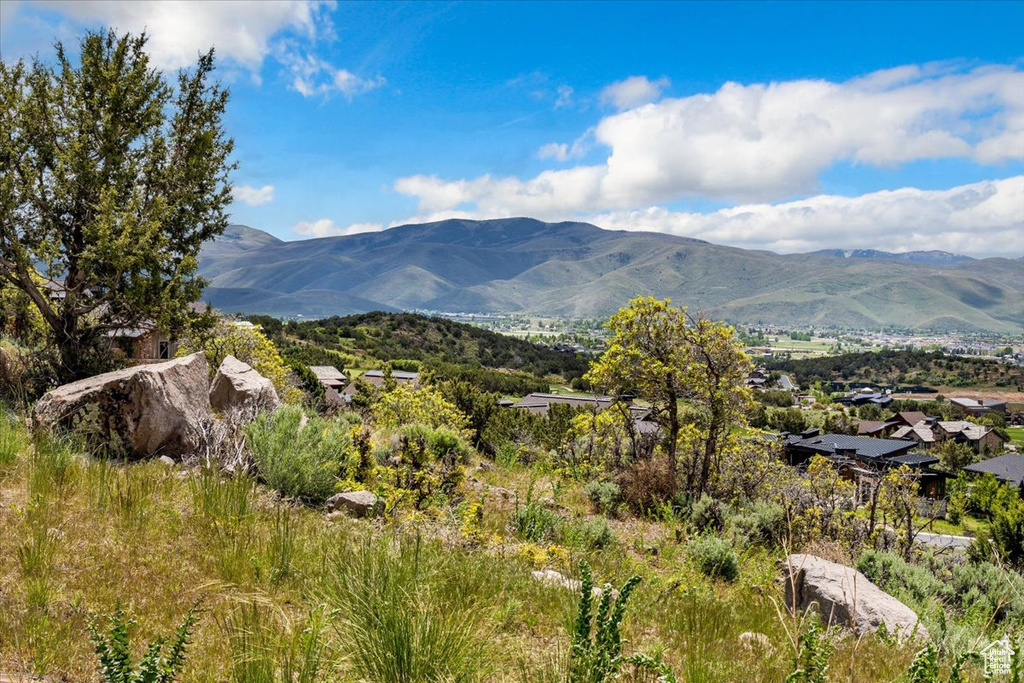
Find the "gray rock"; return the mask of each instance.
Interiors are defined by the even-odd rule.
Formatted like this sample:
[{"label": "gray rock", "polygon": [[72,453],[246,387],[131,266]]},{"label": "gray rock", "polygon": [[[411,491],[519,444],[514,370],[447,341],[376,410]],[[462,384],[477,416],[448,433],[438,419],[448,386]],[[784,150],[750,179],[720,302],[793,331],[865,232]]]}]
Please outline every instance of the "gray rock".
[{"label": "gray rock", "polygon": [[808,554],[794,554],[787,557],[783,567],[786,603],[789,609],[804,610],[816,602],[823,622],[848,627],[859,635],[876,631],[884,624],[888,632],[902,639],[915,635],[920,638],[928,638],[927,631],[912,609],[880,589],[855,569]]},{"label": "gray rock", "polygon": [[326,507],[329,512],[344,511],[358,517],[376,516],[383,512],[384,500],[370,491],[349,491],[333,495],[326,502]]},{"label": "gray rock", "polygon": [[[579,594],[583,584],[579,581],[568,577],[555,570],[550,569],[534,570],[531,575],[534,580],[547,586],[566,589],[575,594]],[[591,588],[591,593],[594,598],[600,598],[603,592],[602,588],[596,585]],[[618,598],[618,591],[613,589],[611,594],[613,598]]]},{"label": "gray rock", "polygon": [[165,465],[170,466],[174,466],[177,464],[174,459],[165,455],[161,455],[158,459],[159,462]]},{"label": "gray rock", "polygon": [[236,412],[253,418],[260,412],[277,409],[281,403],[272,381],[264,377],[249,365],[229,355],[222,362],[210,388],[210,401],[212,409],[220,413]]},{"label": "gray rock", "polygon": [[208,366],[204,354],[199,353],[161,363],[141,365],[92,377],[61,386],[47,393],[37,402],[34,414],[34,425],[49,428],[79,428],[100,443],[108,445],[112,455],[131,457],[149,457],[157,455],[180,456],[193,452],[198,444],[197,427],[212,418],[209,396]]}]

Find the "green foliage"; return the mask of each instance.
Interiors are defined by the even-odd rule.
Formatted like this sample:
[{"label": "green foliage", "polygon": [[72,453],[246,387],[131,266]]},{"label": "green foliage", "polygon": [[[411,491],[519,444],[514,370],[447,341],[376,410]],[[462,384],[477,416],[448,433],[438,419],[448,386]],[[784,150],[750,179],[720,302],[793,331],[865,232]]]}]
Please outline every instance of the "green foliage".
[{"label": "green foliage", "polygon": [[807,418],[805,412],[797,408],[770,408],[766,410],[766,426],[777,431],[798,434],[804,431],[808,428]]},{"label": "green foliage", "polygon": [[460,432],[467,428],[468,420],[462,413],[437,390],[429,386],[416,387],[406,384],[399,384],[392,389],[381,394],[378,401],[371,408],[374,423],[380,428],[392,428],[412,424],[427,425],[434,428],[445,427]]},{"label": "green foliage", "polygon": [[686,545],[686,555],[700,573],[709,578],[715,579],[719,578],[730,583],[739,578],[740,570],[739,558],[728,540],[709,536],[701,536],[691,539]]},{"label": "green foliage", "polygon": [[941,443],[934,448],[932,454],[940,459],[941,468],[947,472],[954,474],[959,473],[964,466],[974,463],[978,459],[970,445],[949,439]]},{"label": "green foliage", "polygon": [[124,611],[119,607],[108,617],[109,629],[105,632],[100,630],[98,618],[93,617],[89,625],[89,635],[95,647],[95,653],[99,660],[101,678],[107,683],[172,683],[179,674],[184,663],[186,650],[195,627],[198,611],[197,606],[193,606],[177,628],[165,655],[163,647],[169,643],[162,637],[150,642],[137,666],[133,663],[129,633],[134,621],[125,619]]},{"label": "green foliage", "polygon": [[[110,330],[136,327],[150,319],[175,332],[198,318],[187,306],[198,299],[203,283],[197,274],[199,247],[226,229],[233,141],[225,137],[222,123],[228,96],[218,83],[212,81],[213,51],[200,56],[194,70],[180,72],[176,87],[149,62],[145,36],[118,35],[113,31],[87,34],[81,41],[78,67],[59,41],[56,68],[38,60],[0,65],[0,164],[4,169],[0,207],[0,278],[30,295],[60,355],[57,371],[63,381],[86,376],[111,362],[104,334]],[[66,296],[51,298],[41,279],[62,283]]]},{"label": "green foliage", "polygon": [[583,374],[588,362],[585,357],[538,347],[528,341],[448,320],[409,313],[372,312],[363,314],[298,322],[292,320],[285,326],[288,334],[329,349],[344,350],[358,349],[371,358],[386,359],[411,359],[437,364],[438,375],[450,379],[469,379],[452,376],[443,364],[449,363],[497,369],[510,369],[541,377],[556,373],[570,380]]},{"label": "green foliage", "polygon": [[295,376],[302,390],[305,394],[308,405],[315,410],[322,410],[324,404],[326,393],[326,389],[309,367],[300,362],[293,360],[288,360],[288,367]]},{"label": "green foliage", "polygon": [[216,372],[221,363],[229,355],[249,365],[259,373],[273,382],[279,396],[286,402],[295,402],[301,398],[301,393],[289,382],[288,369],[273,343],[263,333],[257,326],[242,325],[229,321],[220,321],[211,329],[189,336],[181,341],[177,353],[178,357],[201,351],[206,357],[211,374]]},{"label": "green foliage", "polygon": [[553,542],[559,537],[564,520],[562,516],[529,499],[524,505],[517,506],[512,515],[512,527],[517,537],[527,541],[536,542]]},{"label": "green foliage", "polygon": [[607,521],[601,517],[592,519],[566,521],[560,528],[560,540],[563,545],[580,548],[587,550],[600,550],[611,546],[615,539]]},{"label": "green foliage", "polygon": [[592,366],[584,378],[593,385],[616,394],[633,393],[650,402],[667,434],[666,457],[670,482],[675,483],[679,461],[677,451],[681,430],[679,403],[682,398],[689,402],[694,441],[698,443],[682,467],[682,486],[687,492],[698,496],[707,491],[719,473],[716,468],[719,452],[725,445],[735,424],[741,424],[749,407],[750,398],[744,383],[751,369],[751,363],[734,337],[732,328],[722,323],[689,315],[684,307],[673,307],[670,301],[641,296],[632,300],[609,320],[606,326],[612,333],[606,352]]},{"label": "green foliage", "polygon": [[614,516],[621,501],[621,491],[619,486],[612,481],[592,480],[586,484],[584,490],[587,497],[597,511],[605,515]]},{"label": "green foliage", "polygon": [[429,552],[419,543],[399,539],[395,542],[369,542],[345,549],[344,555],[333,559],[323,579],[323,589],[328,604],[338,610],[337,630],[351,662],[353,679],[384,683],[464,683],[478,679],[483,665],[484,647],[477,629],[480,613],[479,586],[469,587],[474,582],[494,579],[481,573],[481,567],[450,553]]},{"label": "green foliage", "polygon": [[605,584],[601,589],[596,612],[594,610],[594,588],[592,575],[589,565],[581,560],[581,594],[572,639],[567,683],[610,683],[618,679],[619,672],[623,663],[621,627],[629,597],[640,581],[640,577],[634,576],[625,582],[615,598],[611,584]]},{"label": "green foliage", "polygon": [[786,683],[826,683],[830,660],[834,651],[834,643],[823,630],[818,620],[811,618],[798,640],[798,647],[793,659],[793,671],[786,677]]},{"label": "green foliage", "polygon": [[943,582],[938,580],[927,567],[907,562],[896,554],[870,549],[862,553],[856,562],[856,569],[883,590],[909,605],[920,610],[929,604],[931,600],[950,597],[949,587]]},{"label": "green foliage", "polygon": [[285,495],[312,504],[318,504],[334,493],[336,483],[346,478],[349,472],[350,436],[348,425],[339,421],[308,416],[300,406],[286,406],[274,412],[262,414],[245,429],[246,439],[261,478],[270,486]]},{"label": "green foliage", "polygon": [[18,458],[27,452],[29,441],[28,434],[23,421],[16,415],[5,410],[0,405],[0,476],[17,462]]},{"label": "green foliage", "polygon": [[753,396],[756,401],[766,406],[770,406],[784,408],[788,408],[794,404],[794,399],[792,393],[782,390],[769,390],[771,391],[754,392]]},{"label": "green foliage", "polygon": [[917,653],[907,672],[907,683],[967,683],[962,671],[964,665],[968,662],[979,658],[979,654],[972,652],[959,654],[955,658],[948,678],[944,681],[941,675],[939,661],[939,651],[933,643],[929,642]]}]

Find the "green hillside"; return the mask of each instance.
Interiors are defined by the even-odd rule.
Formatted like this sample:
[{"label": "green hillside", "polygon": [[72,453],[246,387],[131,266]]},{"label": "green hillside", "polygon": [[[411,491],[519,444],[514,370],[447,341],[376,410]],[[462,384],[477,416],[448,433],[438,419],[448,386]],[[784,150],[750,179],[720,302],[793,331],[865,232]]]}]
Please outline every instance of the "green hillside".
[{"label": "green hillside", "polygon": [[900,259],[878,252],[847,259],[832,252],[783,256],[769,252],[744,250],[658,233],[608,231],[583,223],[548,224],[528,218],[485,221],[453,220],[394,228],[379,233],[283,242],[245,226],[234,226],[202,252],[201,273],[211,281],[205,298],[223,310],[286,316],[324,317],[373,310],[415,309],[458,312],[515,312],[574,317],[606,317],[638,293],[672,298],[711,316],[739,324],[815,325],[821,327],[890,327],[916,330],[1018,332],[1024,329],[1024,273],[1018,260],[1000,259],[971,260],[950,255]]}]

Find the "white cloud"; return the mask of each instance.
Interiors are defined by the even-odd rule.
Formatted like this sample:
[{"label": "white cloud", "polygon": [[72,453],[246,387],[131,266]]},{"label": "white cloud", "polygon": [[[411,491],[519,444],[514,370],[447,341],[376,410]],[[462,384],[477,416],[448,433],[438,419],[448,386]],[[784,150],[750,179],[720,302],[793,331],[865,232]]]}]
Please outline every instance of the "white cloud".
[{"label": "white cloud", "polygon": [[554,106],[555,109],[572,106],[573,101],[573,94],[574,90],[571,86],[565,85],[559,85],[556,89],[557,97]]},{"label": "white cloud", "polygon": [[828,248],[867,248],[898,252],[934,249],[978,256],[1003,256],[1013,258],[1024,256],[1024,175],[1006,179],[987,181],[941,190],[906,188],[851,197],[823,195],[786,203],[742,205],[705,214],[677,212],[657,207],[592,215],[588,220],[607,229],[652,231],[702,239],[719,244],[789,253]]},{"label": "white cloud", "polygon": [[633,76],[611,84],[603,89],[601,93],[601,101],[607,104],[611,104],[618,109],[626,109],[654,102],[660,98],[663,90],[670,85],[669,79],[663,77],[654,81],[649,80],[646,76]]},{"label": "white cloud", "polygon": [[291,50],[281,52],[280,59],[291,70],[292,76],[291,87],[305,97],[330,94],[337,91],[350,100],[356,96],[378,88],[387,83],[381,75],[371,79],[364,79],[345,69],[337,68],[313,55],[304,55]]},{"label": "white cloud", "polygon": [[332,220],[324,218],[313,221],[304,221],[297,223],[292,227],[292,231],[297,234],[316,238],[323,237],[352,235],[361,233],[381,231],[384,226],[379,223],[354,223],[344,227],[336,226]]},{"label": "white cloud", "polygon": [[325,10],[334,9],[335,3],[316,0],[207,0],[200,2],[181,0],[79,0],[72,2],[53,0],[43,4],[83,23],[100,22],[123,31],[139,32],[145,29],[150,36],[148,50],[156,66],[163,69],[176,69],[195,65],[197,55],[215,46],[219,56],[257,73],[272,48],[273,37],[282,32],[291,31],[309,41],[332,30]]},{"label": "white cloud", "polygon": [[[740,201],[770,201],[816,191],[820,173],[839,162],[887,167],[921,159],[964,158],[988,165],[1024,158],[1024,99],[1019,91],[1023,70],[1012,66],[987,66],[960,73],[948,65],[906,66],[842,83],[812,80],[746,85],[727,83],[714,93],[662,100],[603,118],[594,129],[593,140],[610,151],[604,164],[546,171],[529,180],[484,176],[474,179],[447,180],[423,176],[398,179],[395,191],[419,198],[421,212],[472,210],[485,215],[534,215],[540,218],[561,218],[582,212],[625,209],[697,196]],[[539,152],[546,158],[562,161],[570,158],[571,146],[553,142]]]},{"label": "white cloud", "polygon": [[273,185],[265,185],[259,188],[246,185],[237,185],[233,187],[233,199],[250,206],[258,206],[273,201],[275,189]]}]

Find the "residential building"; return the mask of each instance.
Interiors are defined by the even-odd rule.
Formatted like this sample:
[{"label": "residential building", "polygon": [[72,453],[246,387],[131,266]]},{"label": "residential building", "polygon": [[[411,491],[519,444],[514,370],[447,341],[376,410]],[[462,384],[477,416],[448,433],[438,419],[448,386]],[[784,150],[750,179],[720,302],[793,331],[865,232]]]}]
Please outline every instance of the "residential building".
[{"label": "residential building", "polygon": [[959,407],[965,411],[968,415],[978,416],[993,412],[1005,414],[1007,409],[1007,402],[993,399],[978,399],[963,397],[952,397],[948,399],[951,404]]},{"label": "residential building", "polygon": [[1024,455],[1014,453],[1010,453],[963,467],[964,471],[979,475],[992,474],[1001,482],[1019,488],[1024,486]]}]

